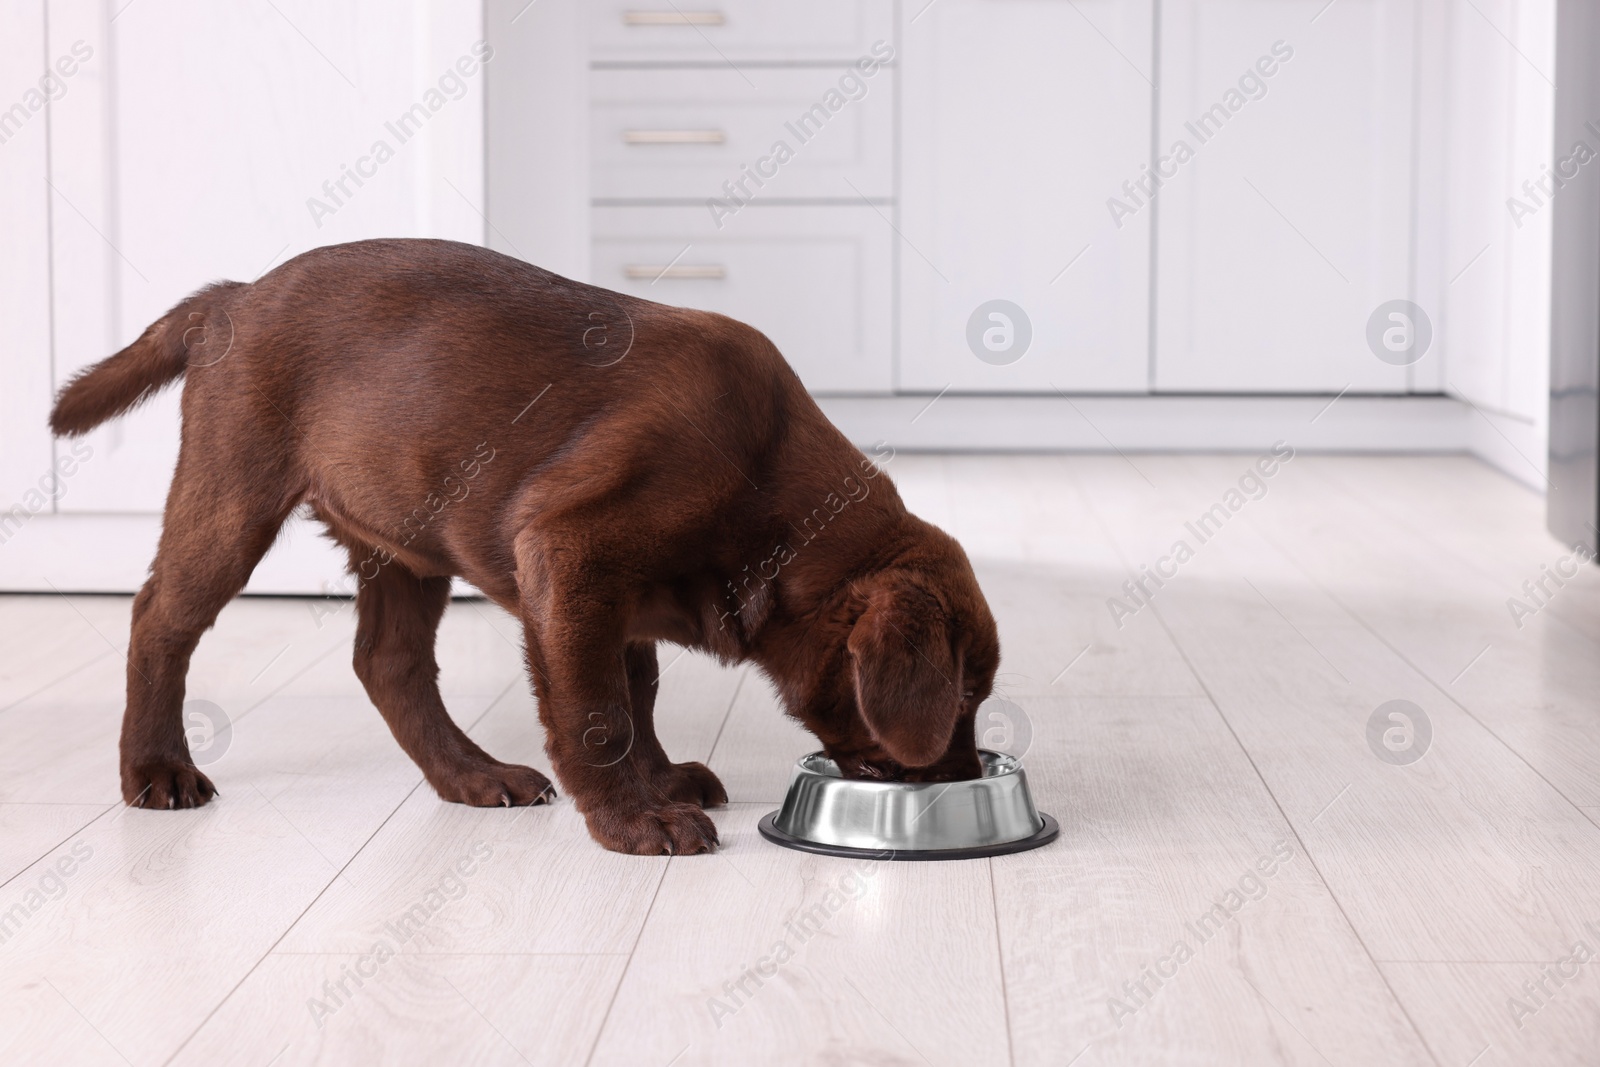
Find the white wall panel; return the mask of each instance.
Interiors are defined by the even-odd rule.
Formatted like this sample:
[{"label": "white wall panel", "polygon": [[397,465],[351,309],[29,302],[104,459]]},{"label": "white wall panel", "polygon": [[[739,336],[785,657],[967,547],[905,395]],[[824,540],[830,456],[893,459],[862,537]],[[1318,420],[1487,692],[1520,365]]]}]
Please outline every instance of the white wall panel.
[{"label": "white wall panel", "polygon": [[23,526],[52,509],[52,443],[44,422],[50,401],[49,196],[47,177],[48,112],[40,81],[53,57],[47,51],[42,7],[37,4],[8,6],[0,17],[0,550]]},{"label": "white wall panel", "polygon": [[[1442,218],[1442,260],[1450,277],[1444,284],[1438,337],[1445,389],[1512,427],[1517,446],[1498,439],[1494,450],[1477,450],[1517,477],[1543,484],[1548,403],[1551,228],[1550,196],[1538,187],[1559,157],[1553,155],[1554,0],[1485,0],[1474,7],[1441,8],[1430,30],[1449,39],[1446,101],[1443,114],[1445,162],[1438,187],[1423,194]],[[1600,139],[1590,134],[1588,148],[1600,153]]]},{"label": "white wall panel", "polygon": [[[1512,233],[1508,278],[1508,343],[1505,355],[1505,407],[1508,412],[1544,427],[1548,403],[1552,211],[1540,210],[1536,227],[1527,223]],[[1514,125],[1509,141],[1514,176],[1524,166],[1535,166],[1540,174],[1546,165],[1553,166],[1574,147],[1554,145],[1555,0],[1518,0],[1513,38],[1526,57],[1513,65],[1510,94],[1514,102]],[[1600,155],[1600,139],[1591,133],[1587,138],[1587,149]]]}]

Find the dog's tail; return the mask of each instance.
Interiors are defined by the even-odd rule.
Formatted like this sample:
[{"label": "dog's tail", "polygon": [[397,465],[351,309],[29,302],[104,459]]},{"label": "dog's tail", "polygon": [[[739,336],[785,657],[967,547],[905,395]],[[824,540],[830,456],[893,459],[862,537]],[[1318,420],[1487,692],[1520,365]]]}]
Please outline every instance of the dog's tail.
[{"label": "dog's tail", "polygon": [[[206,366],[220,361],[232,343],[231,318],[224,309],[234,291],[244,287],[243,283],[226,281],[211,284],[182,301],[145,330],[139,338],[119,352],[78,373],[60,391],[50,417],[51,430],[58,436],[79,436],[106,421],[127,412],[185,373],[188,366]],[[212,321],[226,315],[226,323]]]}]

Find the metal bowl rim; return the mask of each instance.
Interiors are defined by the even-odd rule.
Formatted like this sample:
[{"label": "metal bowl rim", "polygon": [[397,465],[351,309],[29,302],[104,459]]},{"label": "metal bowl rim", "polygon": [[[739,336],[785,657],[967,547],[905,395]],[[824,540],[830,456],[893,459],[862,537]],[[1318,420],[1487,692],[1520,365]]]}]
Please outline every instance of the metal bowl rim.
[{"label": "metal bowl rim", "polygon": [[[985,772],[981,778],[939,782],[897,782],[847,778],[838,772],[835,762],[822,751],[811,752],[796,760],[794,778],[790,786],[790,791],[801,778],[839,784],[830,788],[868,789],[879,791],[912,793],[954,787],[971,788],[1023,774],[1024,768],[1020,758],[998,751],[979,749]],[[832,768],[832,772],[816,768],[820,762]]]}]

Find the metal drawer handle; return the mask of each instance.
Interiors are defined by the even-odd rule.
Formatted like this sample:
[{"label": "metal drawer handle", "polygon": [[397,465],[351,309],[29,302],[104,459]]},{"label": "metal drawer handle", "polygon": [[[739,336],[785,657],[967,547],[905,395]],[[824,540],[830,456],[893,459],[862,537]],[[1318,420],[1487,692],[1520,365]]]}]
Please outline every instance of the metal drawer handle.
[{"label": "metal drawer handle", "polygon": [[648,280],[653,282],[662,279],[697,280],[723,280],[726,276],[725,267],[719,264],[695,265],[691,264],[673,265],[659,265],[638,264],[625,266],[624,271],[627,278],[631,280]]},{"label": "metal drawer handle", "polygon": [[710,129],[703,130],[682,129],[678,130],[628,130],[623,133],[624,143],[635,145],[664,145],[695,144],[714,145],[726,143],[726,136],[722,130]]},{"label": "metal drawer handle", "polygon": [[726,22],[724,14],[720,11],[636,11],[626,11],[622,19],[627,26],[722,26]]}]

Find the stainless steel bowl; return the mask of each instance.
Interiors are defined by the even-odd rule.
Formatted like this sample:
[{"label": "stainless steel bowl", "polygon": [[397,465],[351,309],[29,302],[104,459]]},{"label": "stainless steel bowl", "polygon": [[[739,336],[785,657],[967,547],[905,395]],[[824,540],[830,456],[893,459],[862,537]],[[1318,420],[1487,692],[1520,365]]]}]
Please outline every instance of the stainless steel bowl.
[{"label": "stainless steel bowl", "polygon": [[764,837],[786,847],[828,855],[907,860],[975,858],[1022,851],[1046,844],[1060,831],[1055,820],[1036,811],[1020,761],[1006,754],[981,749],[982,778],[957,782],[911,783],[849,779],[842,777],[836,764],[820,752],[801,757],[797,764],[782,808],[762,818],[758,828]]}]

